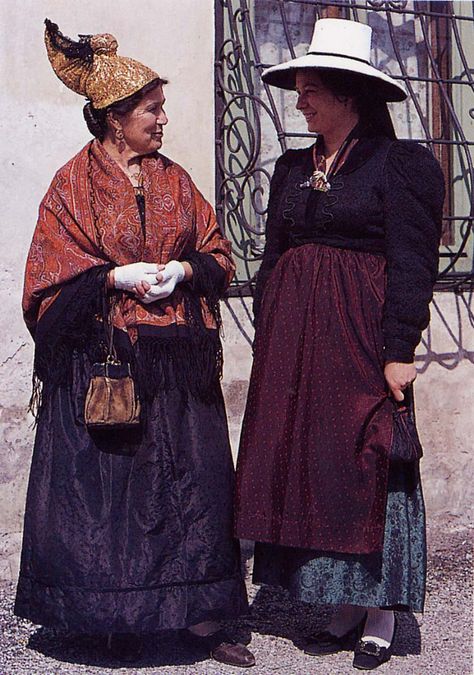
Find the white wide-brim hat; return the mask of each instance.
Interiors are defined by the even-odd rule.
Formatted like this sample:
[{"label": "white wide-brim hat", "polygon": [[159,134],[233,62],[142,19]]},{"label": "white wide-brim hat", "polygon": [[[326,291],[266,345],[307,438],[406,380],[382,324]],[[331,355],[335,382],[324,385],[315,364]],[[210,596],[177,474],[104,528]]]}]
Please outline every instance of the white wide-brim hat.
[{"label": "white wide-brim hat", "polygon": [[405,89],[394,79],[373,66],[370,62],[370,57],[372,30],[370,26],[354,21],[341,19],[327,18],[316,21],[312,40],[307,54],[275,66],[266,69],[262,74],[262,78],[265,83],[285,89],[294,90],[296,71],[305,68],[326,69],[352,72],[367,78],[374,87],[374,93],[384,101],[403,101],[407,96]]}]

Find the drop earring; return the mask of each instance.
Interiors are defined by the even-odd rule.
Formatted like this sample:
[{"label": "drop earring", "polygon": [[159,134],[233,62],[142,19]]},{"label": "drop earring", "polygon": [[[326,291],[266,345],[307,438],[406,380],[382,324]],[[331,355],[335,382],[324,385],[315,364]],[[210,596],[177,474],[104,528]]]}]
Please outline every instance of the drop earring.
[{"label": "drop earring", "polygon": [[115,131],[115,136],[118,143],[118,151],[121,155],[125,149],[125,144],[123,130],[119,129]]}]

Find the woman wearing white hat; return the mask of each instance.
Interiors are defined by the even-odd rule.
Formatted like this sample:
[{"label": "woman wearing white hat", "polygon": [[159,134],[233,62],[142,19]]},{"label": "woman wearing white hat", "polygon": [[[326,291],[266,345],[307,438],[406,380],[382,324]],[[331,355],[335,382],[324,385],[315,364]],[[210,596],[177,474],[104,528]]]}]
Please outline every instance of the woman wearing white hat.
[{"label": "woman wearing white hat", "polygon": [[317,22],[308,54],[264,71],[265,83],[298,92],[297,105],[317,139],[313,147],[285,152],[276,163],[270,191],[265,250],[257,284],[254,307],[256,318],[255,357],[239,453],[236,523],[237,536],[256,540],[254,581],[287,587],[294,597],[307,602],[333,605],[337,608],[327,629],[309,639],[305,652],[318,656],[354,647],[354,667],[371,670],[390,658],[395,627],[394,609],[423,611],[426,555],[424,511],[418,466],[421,453],[414,421],[411,383],[415,380],[414,351],[429,320],[429,306],[436,277],[444,188],[440,166],[427,149],[411,141],[397,141],[385,102],[407,98],[402,86],[369,63],[371,28],[346,20],[324,19]]}]

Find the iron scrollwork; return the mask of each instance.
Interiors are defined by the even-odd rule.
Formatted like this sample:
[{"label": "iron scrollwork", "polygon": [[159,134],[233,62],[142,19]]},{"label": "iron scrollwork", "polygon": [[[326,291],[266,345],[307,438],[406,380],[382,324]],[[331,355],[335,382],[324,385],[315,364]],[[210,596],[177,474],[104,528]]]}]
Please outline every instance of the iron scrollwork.
[{"label": "iron scrollwork", "polygon": [[[453,3],[400,0],[337,0],[217,0],[218,28],[216,39],[216,156],[217,176],[216,181],[217,211],[238,260],[238,271],[233,293],[251,294],[253,280],[263,251],[265,214],[273,163],[280,153],[299,142],[308,143],[309,134],[293,130],[281,97],[261,82],[260,74],[267,64],[264,57],[271,52],[260,27],[270,25],[272,16],[280,31],[273,39],[273,51],[292,59],[311,35],[303,35],[304,18],[309,17],[308,26],[312,26],[315,16],[337,15],[371,23],[392,76],[404,82],[409,94],[407,111],[412,124],[400,134],[426,144],[441,161],[450,190],[450,199],[445,215],[445,228],[437,289],[461,291],[472,287],[474,275],[473,263],[474,179],[473,151],[474,139],[467,138],[464,130],[467,118],[474,118],[471,96],[474,88],[472,56],[462,38],[462,28],[474,26],[474,15],[455,15]],[[406,35],[409,29],[412,45],[402,53],[399,35]],[[267,12],[259,24],[259,13]]]}]

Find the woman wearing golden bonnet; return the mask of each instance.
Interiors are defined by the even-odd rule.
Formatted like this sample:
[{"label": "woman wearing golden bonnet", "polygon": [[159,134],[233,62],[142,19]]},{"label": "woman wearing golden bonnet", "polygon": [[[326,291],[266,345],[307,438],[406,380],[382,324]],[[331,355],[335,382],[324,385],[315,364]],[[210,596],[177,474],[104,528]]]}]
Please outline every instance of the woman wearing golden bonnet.
[{"label": "woman wearing golden bonnet", "polygon": [[[248,609],[237,542],[232,537],[233,469],[220,382],[222,352],[219,337],[219,299],[235,272],[228,241],[222,236],[212,210],[183,168],[160,153],[166,120],[162,77],[137,61],[117,55],[117,42],[112,35],[81,36],[79,42],[68,39],[47,19],[45,39],[49,59],[57,76],[72,90],[88,98],[83,114],[94,138],[56,174],[42,202],[26,268],[23,304],[25,320],[35,342],[34,397],[37,409],[37,428],[26,507],[22,556],[15,612],[35,623],[69,631],[109,635],[109,645],[117,656],[136,658],[140,648],[139,634],[179,628],[210,649],[214,659],[237,666],[254,665],[253,654],[220,631],[218,622],[233,618]],[[130,369],[139,395],[141,410],[139,423],[130,428],[110,428],[99,431],[86,423],[85,400],[94,364],[102,364],[108,355],[108,326],[112,327],[114,358]]]}]

